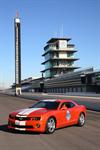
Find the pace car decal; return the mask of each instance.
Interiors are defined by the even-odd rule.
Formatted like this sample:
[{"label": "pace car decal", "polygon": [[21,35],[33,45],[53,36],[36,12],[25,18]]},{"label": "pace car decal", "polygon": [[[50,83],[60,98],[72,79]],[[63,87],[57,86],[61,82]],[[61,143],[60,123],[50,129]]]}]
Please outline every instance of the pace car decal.
[{"label": "pace car decal", "polygon": [[70,111],[67,111],[66,115],[66,119],[69,120],[71,119],[71,116]]},{"label": "pace car decal", "polygon": [[27,108],[29,109],[24,109],[24,110],[18,113],[18,115],[28,115],[33,112],[41,109],[42,108]]}]

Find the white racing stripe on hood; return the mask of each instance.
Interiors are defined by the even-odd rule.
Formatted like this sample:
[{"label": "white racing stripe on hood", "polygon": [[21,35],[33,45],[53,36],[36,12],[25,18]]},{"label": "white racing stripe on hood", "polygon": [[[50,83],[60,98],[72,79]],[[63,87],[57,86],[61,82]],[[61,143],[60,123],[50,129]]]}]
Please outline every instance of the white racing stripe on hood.
[{"label": "white racing stripe on hood", "polygon": [[39,110],[43,108],[27,108],[29,109],[24,109],[24,110],[18,113],[18,115],[28,115],[33,112]]}]

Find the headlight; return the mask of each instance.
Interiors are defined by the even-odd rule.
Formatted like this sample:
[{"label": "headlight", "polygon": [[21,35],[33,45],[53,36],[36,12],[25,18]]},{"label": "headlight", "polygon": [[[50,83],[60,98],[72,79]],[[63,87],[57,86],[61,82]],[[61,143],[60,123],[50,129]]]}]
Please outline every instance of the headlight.
[{"label": "headlight", "polygon": [[15,117],[15,115],[14,117],[11,113],[9,116],[9,118],[14,119]]},{"label": "headlight", "polygon": [[39,121],[41,118],[42,117],[32,117],[32,120]]}]

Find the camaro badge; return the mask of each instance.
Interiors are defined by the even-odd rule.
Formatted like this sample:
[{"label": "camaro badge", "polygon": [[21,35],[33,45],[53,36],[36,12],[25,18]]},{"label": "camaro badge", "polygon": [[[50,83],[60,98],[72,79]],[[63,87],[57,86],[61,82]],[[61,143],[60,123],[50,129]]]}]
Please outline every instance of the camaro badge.
[{"label": "camaro badge", "polygon": [[70,111],[67,111],[66,116],[67,120],[70,120],[71,118],[71,116]]}]

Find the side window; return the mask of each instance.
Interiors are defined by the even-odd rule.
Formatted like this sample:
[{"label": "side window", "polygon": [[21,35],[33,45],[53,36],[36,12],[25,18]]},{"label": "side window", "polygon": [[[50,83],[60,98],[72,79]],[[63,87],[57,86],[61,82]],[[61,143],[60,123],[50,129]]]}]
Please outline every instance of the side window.
[{"label": "side window", "polygon": [[66,102],[65,102],[61,105],[60,109],[61,108],[65,105],[67,108]]},{"label": "side window", "polygon": [[62,108],[64,105],[68,108],[72,108],[76,105],[74,103],[70,102],[64,102],[61,106],[60,108]]},{"label": "side window", "polygon": [[67,108],[72,108],[76,105],[75,104],[71,102],[67,102],[66,104]]}]

